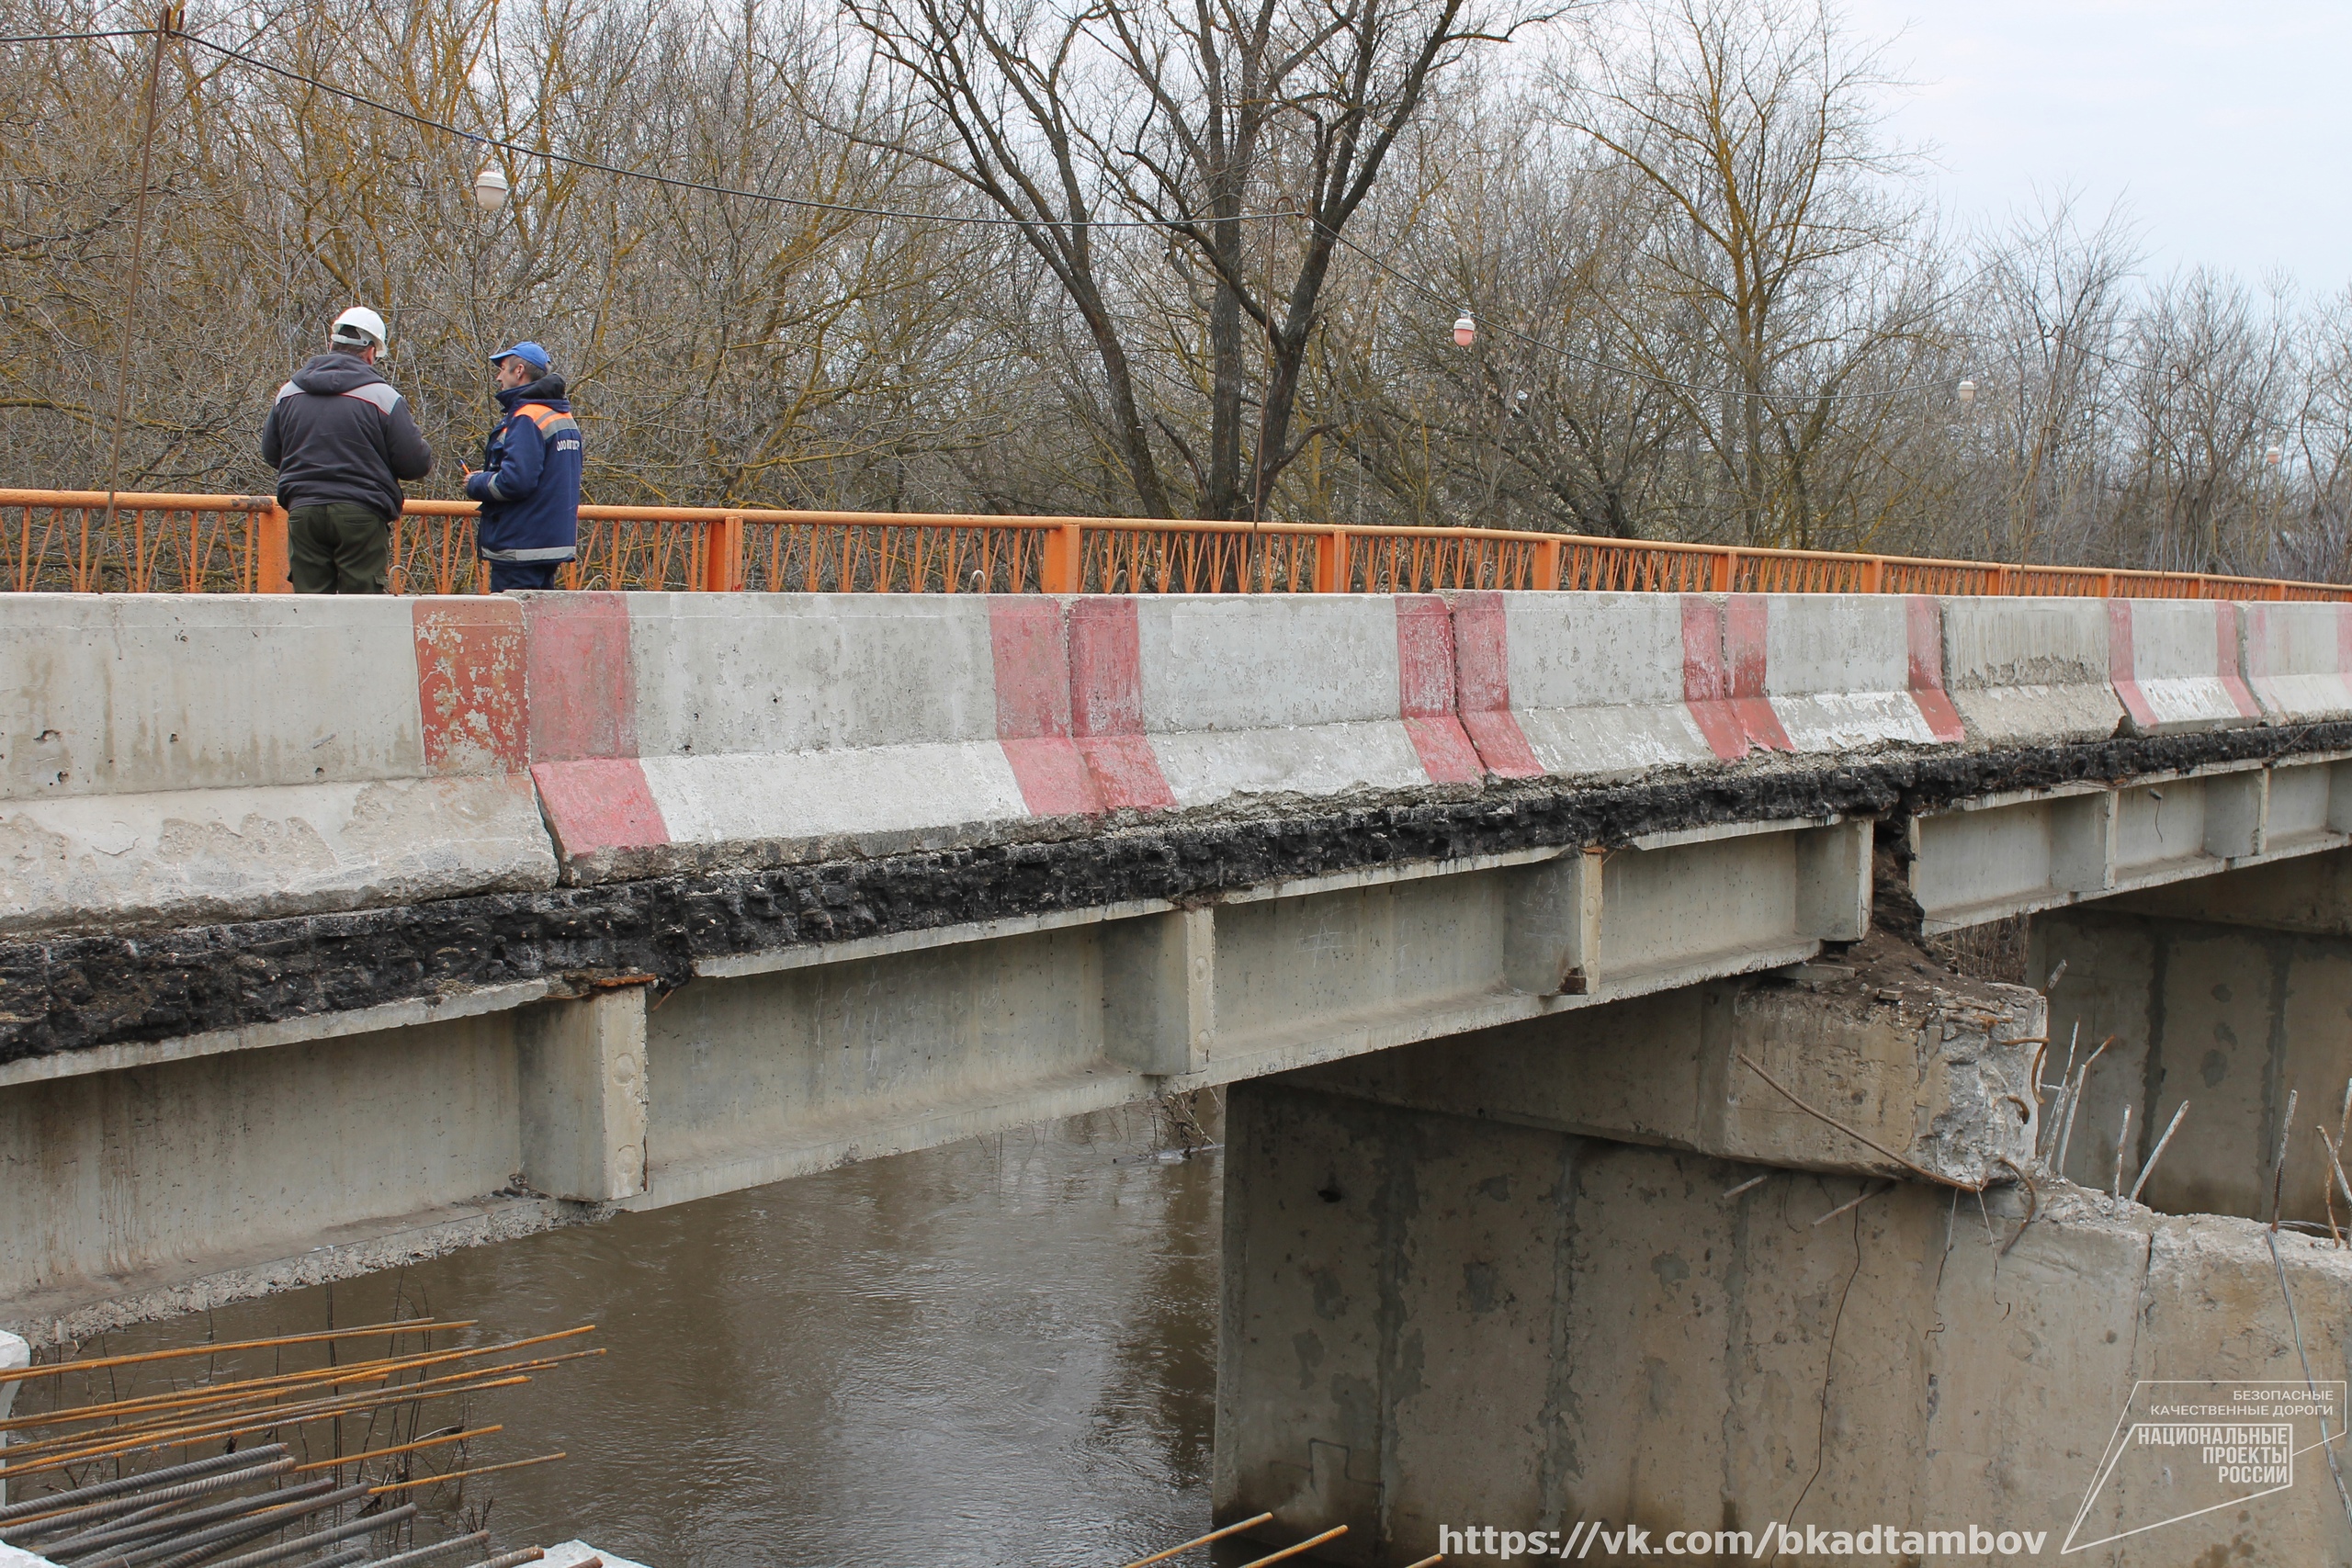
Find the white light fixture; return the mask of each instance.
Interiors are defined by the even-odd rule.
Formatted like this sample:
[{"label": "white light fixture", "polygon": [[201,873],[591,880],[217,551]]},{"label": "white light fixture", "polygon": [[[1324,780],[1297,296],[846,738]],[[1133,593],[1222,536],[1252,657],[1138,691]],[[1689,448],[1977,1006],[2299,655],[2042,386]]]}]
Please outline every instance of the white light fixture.
[{"label": "white light fixture", "polygon": [[1958,383],[1957,391],[1958,400],[1963,406],[1973,404],[1978,389],[1976,381],[1971,379],[1963,379]]},{"label": "white light fixture", "polygon": [[510,185],[505,175],[494,165],[485,165],[473,180],[472,192],[475,202],[483,211],[495,211],[502,206],[509,194]]},{"label": "white light fixture", "polygon": [[1471,346],[1476,338],[1476,321],[1466,307],[1453,323],[1453,335],[1457,345],[1465,348]]},{"label": "white light fixture", "polygon": [[2282,447],[2275,444],[2267,447],[2265,453],[2265,461],[2269,467],[2278,468],[2282,463],[2284,455]]}]

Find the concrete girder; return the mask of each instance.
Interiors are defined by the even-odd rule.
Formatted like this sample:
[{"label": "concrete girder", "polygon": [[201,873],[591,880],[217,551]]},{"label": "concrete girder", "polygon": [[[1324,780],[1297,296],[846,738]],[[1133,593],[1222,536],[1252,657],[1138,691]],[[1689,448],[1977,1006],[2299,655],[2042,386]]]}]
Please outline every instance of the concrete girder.
[{"label": "concrete girder", "polygon": [[[649,1013],[643,987],[556,998],[544,980],[474,996],[0,1066],[0,1159],[22,1173],[0,1213],[0,1318],[60,1333],[197,1307],[628,1208],[656,1207],[1033,1122],[1798,962],[1859,935],[1868,918],[1870,822],[1830,818],[1739,824],[1645,838],[1608,854],[1555,850],[1416,863],[1266,884],[1185,908],[1152,901],[716,959]],[[1531,981],[1529,953],[1562,967]]]},{"label": "concrete girder", "polygon": [[2145,775],[2119,785],[2076,784],[1984,796],[1914,818],[1909,825],[1910,886],[1930,935],[2026,913],[2338,849],[2352,843],[2352,765],[2344,753],[2317,753],[2271,761],[2222,764],[2176,773]]},{"label": "concrete girder", "polygon": [[[405,1258],[635,1207],[660,1206],[1176,1090],[1222,1084],[1799,963],[1866,930],[1871,823],[1832,817],[1750,822],[1643,835],[1603,854],[1577,847],[1525,850],[1272,881],[1180,905],[1153,899],[706,958],[646,1019],[640,1085],[626,1091],[589,1070],[628,1054],[610,1035],[549,1056],[525,1010],[580,1008],[544,979],[175,1039],[40,1056],[0,1066],[0,1160],[34,1175],[0,1215],[0,1321],[95,1327],[386,1266]],[[2229,774],[2269,807],[2262,852],[2306,854],[2343,837],[2309,831],[2318,780],[2342,762]],[[1954,815],[1994,820],[2079,799],[2052,794]],[[315,1174],[372,1150],[383,1171],[321,1184]],[[1912,869],[1932,887],[1938,854],[1961,845],[1929,831]],[[564,1089],[537,1095],[530,1063],[561,1059]],[[2273,825],[2284,798],[2305,827],[2282,838]],[[2198,854],[2184,875],[2245,863]],[[554,1121],[526,1116],[532,1095],[560,1109]],[[636,1092],[643,1093],[643,1136],[628,1131]],[[648,1155],[641,1180],[624,1168],[635,1147]],[[253,1127],[285,1127],[283,1141],[254,1139]]]}]

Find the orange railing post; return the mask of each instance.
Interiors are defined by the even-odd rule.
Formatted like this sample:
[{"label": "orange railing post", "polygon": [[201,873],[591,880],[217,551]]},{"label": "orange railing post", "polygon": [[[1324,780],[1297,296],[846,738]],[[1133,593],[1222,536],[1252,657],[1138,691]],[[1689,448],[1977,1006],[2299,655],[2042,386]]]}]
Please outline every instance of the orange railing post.
[{"label": "orange railing post", "polygon": [[1563,547],[1557,537],[1548,537],[1537,544],[1533,551],[1533,580],[1530,586],[1536,591],[1555,591],[1559,587],[1562,566]]},{"label": "orange railing post", "polygon": [[1717,592],[1728,592],[1733,591],[1736,579],[1736,560],[1738,552],[1734,549],[1724,549],[1716,553],[1713,564],[1713,575],[1712,591]]},{"label": "orange railing post", "polygon": [[266,511],[249,513],[255,532],[255,579],[254,592],[264,593],[291,592],[288,513],[282,506],[273,502]]},{"label": "orange railing post", "polygon": [[1317,534],[1313,583],[1314,592],[1320,593],[1346,592],[1351,586],[1350,569],[1350,541],[1346,529],[1332,529]]},{"label": "orange railing post", "polygon": [[1041,570],[1041,590],[1048,593],[1069,594],[1082,592],[1082,538],[1080,523],[1071,519],[1052,530],[1046,540]]},{"label": "orange railing post", "polygon": [[740,591],[742,586],[743,518],[739,513],[728,513],[706,530],[707,536],[703,562],[704,575],[701,586],[705,591],[722,592]]}]

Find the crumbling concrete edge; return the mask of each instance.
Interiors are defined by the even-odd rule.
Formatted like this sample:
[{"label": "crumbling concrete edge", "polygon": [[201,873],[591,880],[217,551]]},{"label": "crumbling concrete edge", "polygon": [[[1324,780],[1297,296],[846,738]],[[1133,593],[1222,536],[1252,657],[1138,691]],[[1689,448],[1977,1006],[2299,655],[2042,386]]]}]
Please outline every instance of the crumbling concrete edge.
[{"label": "crumbling concrete edge", "polygon": [[176,1039],[532,980],[646,974],[666,990],[686,983],[705,960],[988,920],[1150,900],[1204,901],[1267,883],[1415,861],[1455,861],[1546,847],[1625,844],[1639,836],[1727,823],[1841,815],[1893,821],[1973,797],[2352,748],[2352,722],[1960,752],[1888,749],[1828,767],[1780,757],[1731,769],[1674,772],[1635,784],[1563,788],[1555,782],[1498,783],[1472,798],[1379,797],[1331,802],[1260,801],[1216,811],[1122,818],[1072,838],[436,900],[361,911],[138,932],[108,932],[0,942],[0,1065],[106,1045]]},{"label": "crumbling concrete edge", "polygon": [[[42,1311],[40,1296],[0,1303],[0,1325],[40,1348],[66,1347],[128,1325],[170,1318],[396,1268],[478,1246],[605,1220],[616,1211],[612,1205],[534,1197],[485,1198],[474,1212],[403,1226],[342,1243],[322,1246],[296,1257],[220,1270],[188,1280],[128,1288],[107,1299],[56,1312]],[[78,1300],[92,1283],[85,1282],[73,1292]]]}]

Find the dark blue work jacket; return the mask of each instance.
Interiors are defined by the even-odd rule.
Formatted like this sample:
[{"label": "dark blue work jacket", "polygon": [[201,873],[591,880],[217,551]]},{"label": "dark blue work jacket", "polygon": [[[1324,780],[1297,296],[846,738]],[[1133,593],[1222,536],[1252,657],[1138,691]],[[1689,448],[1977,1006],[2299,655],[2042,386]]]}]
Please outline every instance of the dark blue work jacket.
[{"label": "dark blue work jacket", "polygon": [[526,562],[569,560],[575,557],[582,455],[582,434],[566,400],[563,378],[550,374],[520,387],[498,390],[497,398],[507,417],[487,440],[482,468],[467,478],[466,494],[482,504],[478,533],[479,553],[483,558]]}]

